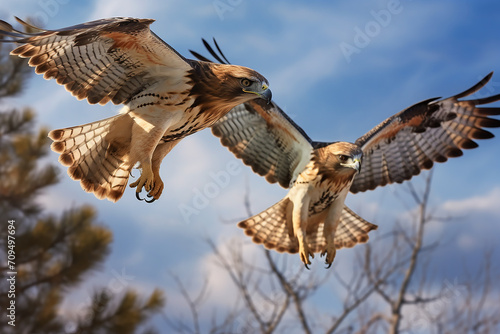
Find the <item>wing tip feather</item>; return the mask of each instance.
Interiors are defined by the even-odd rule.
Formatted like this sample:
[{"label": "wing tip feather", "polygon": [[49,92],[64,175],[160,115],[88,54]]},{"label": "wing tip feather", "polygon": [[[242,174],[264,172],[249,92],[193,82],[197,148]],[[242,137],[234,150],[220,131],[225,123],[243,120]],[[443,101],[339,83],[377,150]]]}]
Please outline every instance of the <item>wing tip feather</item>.
[{"label": "wing tip feather", "polygon": [[493,74],[493,71],[489,73],[486,76],[473,86],[466,90],[454,96],[455,99],[459,99],[473,94],[485,86],[490,80]]}]

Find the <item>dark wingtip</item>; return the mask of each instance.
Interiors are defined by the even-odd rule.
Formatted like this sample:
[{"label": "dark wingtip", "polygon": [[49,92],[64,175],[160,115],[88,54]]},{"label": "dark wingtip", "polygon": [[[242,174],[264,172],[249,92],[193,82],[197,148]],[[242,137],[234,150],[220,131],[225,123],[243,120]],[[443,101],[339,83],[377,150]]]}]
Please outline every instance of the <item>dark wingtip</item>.
[{"label": "dark wingtip", "polygon": [[[9,32],[13,31],[13,27],[8,22],[1,20],[0,21],[0,31],[8,32]],[[0,33],[1,36],[1,32]]]},{"label": "dark wingtip", "polygon": [[[213,39],[214,45],[218,52],[216,52],[212,46],[203,38],[202,37],[202,42],[204,46],[211,55],[213,57],[220,63],[223,64],[230,64],[230,63],[225,56],[219,46],[214,37]],[[213,61],[204,56],[197,52],[192,50],[189,50],[190,53],[199,60],[209,62],[213,62]]]},{"label": "dark wingtip", "polygon": [[468,96],[476,92],[487,84],[490,80],[493,74],[493,71],[488,74],[481,80],[476,84],[470,88],[454,96],[456,99],[460,99],[460,98]]},{"label": "dark wingtip", "polygon": [[[41,28],[33,25],[23,20],[16,16],[13,17],[16,19],[17,23],[18,22],[25,27],[26,27],[32,30],[37,31],[41,31],[45,30]],[[24,33],[29,35],[31,34],[29,33]]]},{"label": "dark wingtip", "polygon": [[191,50],[188,51],[193,55],[193,56],[199,60],[208,62],[212,62],[212,61],[195,51]]},{"label": "dark wingtip", "polygon": [[202,41],[205,47],[209,52],[218,62],[222,64],[226,64],[226,63],[215,51],[205,39],[202,39]]},{"label": "dark wingtip", "polygon": [[215,38],[213,38],[213,41],[215,46],[219,52],[219,53],[225,61],[227,65],[228,64],[231,64],[227,59],[222,51],[219,46]]}]

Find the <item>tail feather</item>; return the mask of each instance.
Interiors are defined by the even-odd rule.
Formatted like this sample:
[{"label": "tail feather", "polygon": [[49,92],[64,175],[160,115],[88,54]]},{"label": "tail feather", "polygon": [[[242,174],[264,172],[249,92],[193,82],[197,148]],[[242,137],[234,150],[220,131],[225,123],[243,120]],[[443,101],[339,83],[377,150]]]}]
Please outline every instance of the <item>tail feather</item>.
[{"label": "tail feather", "polygon": [[106,198],[114,202],[121,198],[126,187],[132,166],[126,159],[126,149],[116,149],[117,144],[107,138],[112,127],[123,115],[119,115],[110,118],[76,127],[54,130],[49,133],[49,137],[54,141],[51,146],[52,151],[60,154],[59,160],[61,164],[67,167],[69,176],[75,180],[79,180],[83,189],[88,192],[92,192],[99,199]]},{"label": "tail feather", "polygon": [[[297,253],[299,248],[297,238],[291,237],[288,231],[287,216],[292,217],[287,212],[291,212],[293,203],[287,198],[286,198],[260,213],[239,223],[238,226],[244,229],[246,234],[251,237],[255,243],[263,244],[267,249],[274,249],[279,252]],[[344,206],[337,229],[334,240],[336,249],[340,249],[345,247],[349,248],[354,246],[359,243],[365,243],[369,240],[368,232],[372,230],[377,229],[377,225],[372,224],[363,219],[346,206]],[[326,242],[323,232],[324,225],[321,221],[313,231],[308,229],[306,239],[311,251],[315,253],[322,252],[326,246]]]},{"label": "tail feather", "polygon": [[[347,248],[351,248],[360,243],[366,243],[369,238],[368,232],[377,229],[377,225],[370,223],[359,216],[346,206],[344,206],[336,232],[334,240],[336,249]],[[323,235],[323,224],[320,225],[316,232],[308,235],[308,240],[314,252],[319,252],[323,250],[326,245],[326,241]]]},{"label": "tail feather", "polygon": [[368,232],[375,230],[379,227],[377,225],[370,223],[359,216],[346,206],[345,205],[341,217],[341,222],[337,230],[336,237],[335,241],[337,242],[337,237],[340,245],[335,247],[345,247],[349,248],[353,246],[358,243],[366,243],[369,238]]},{"label": "tail feather", "polygon": [[287,225],[287,210],[291,209],[292,203],[288,198],[284,198],[284,199],[260,213],[252,217],[238,223],[238,227],[243,228],[248,236],[251,236],[254,242],[260,244],[262,243],[267,249],[274,249],[279,252],[297,253],[299,248],[298,243],[296,238],[290,238]]}]

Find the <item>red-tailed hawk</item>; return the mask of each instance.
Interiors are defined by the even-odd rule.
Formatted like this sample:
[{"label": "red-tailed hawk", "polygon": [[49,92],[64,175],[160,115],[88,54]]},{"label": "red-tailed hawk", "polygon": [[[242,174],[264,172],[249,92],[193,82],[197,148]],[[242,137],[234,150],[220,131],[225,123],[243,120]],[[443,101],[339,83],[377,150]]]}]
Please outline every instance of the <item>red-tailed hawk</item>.
[{"label": "red-tailed hawk", "polygon": [[[257,243],[263,243],[266,248],[282,252],[299,253],[306,267],[311,263],[310,259],[316,252],[326,256],[326,264],[330,267],[338,249],[367,241],[369,231],[378,227],[362,219],[343,204],[348,192],[356,193],[392,183],[400,183],[411,178],[422,170],[431,168],[434,162],[445,162],[448,158],[462,156],[462,149],[471,149],[478,146],[474,140],[492,138],[493,134],[483,129],[500,127],[500,120],[487,116],[500,115],[500,108],[488,108],[480,106],[500,100],[500,94],[482,99],[461,100],[482,88],[491,79],[491,73],[467,91],[445,99],[435,98],[420,102],[388,118],[353,143],[343,142],[315,142],[274,103],[266,104],[256,100],[247,102],[236,107],[212,126],[212,133],[221,139],[221,143],[258,174],[263,176],[271,183],[277,182],[290,191],[281,201],[260,213],[237,224]],[[204,41],[205,46],[219,62],[228,62],[215,42],[223,59]],[[190,51],[198,58],[209,60],[195,52]]]},{"label": "red-tailed hawk", "polygon": [[[149,27],[154,19],[110,18],[90,22],[58,30],[43,30],[38,33],[26,33],[16,30],[8,23],[0,20],[0,35],[7,36],[1,42],[22,43],[10,53],[29,60],[29,65],[35,67],[36,73],[43,74],[46,79],[55,79],[78,99],[87,99],[88,103],[104,105],[109,102],[125,105],[119,115],[89,124],[51,131],[48,135],[54,142],[50,148],[60,154],[59,161],[68,168],[68,173],[74,180],[80,180],[83,189],[94,194],[99,199],[105,198],[116,202],[123,194],[132,168],[138,163],[142,171],[138,180],[129,186],[136,187],[136,197],[144,187],[153,200],[159,198],[163,189],[163,183],[159,175],[160,165],[163,159],[181,139],[213,124],[235,106],[259,97],[270,102],[271,96],[267,80],[258,72],[245,67],[186,59],[152,32]],[[41,30],[16,18],[21,24],[34,30]]]}]

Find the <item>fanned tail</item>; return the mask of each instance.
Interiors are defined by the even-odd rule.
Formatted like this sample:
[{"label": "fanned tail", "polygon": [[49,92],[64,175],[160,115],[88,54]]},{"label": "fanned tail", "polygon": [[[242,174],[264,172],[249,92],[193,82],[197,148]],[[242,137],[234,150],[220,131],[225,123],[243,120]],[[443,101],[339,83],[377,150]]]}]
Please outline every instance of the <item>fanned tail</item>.
[{"label": "fanned tail", "polygon": [[51,131],[48,136],[54,141],[50,147],[55,153],[60,153],[59,162],[63,165],[68,167],[68,175],[75,180],[79,180],[83,189],[88,192],[92,192],[97,198],[102,199],[106,198],[111,201],[115,202],[121,198],[126,187],[132,166],[128,161],[127,156],[131,141],[125,137],[109,139],[110,129],[123,125],[124,115],[118,115],[113,117],[99,121],[79,126]]},{"label": "fanned tail", "polygon": [[335,247],[339,249],[344,247],[349,248],[353,247],[357,244],[367,242],[369,238],[368,232],[372,230],[376,230],[378,226],[367,221],[362,218],[352,211],[351,209],[344,205],[340,220],[335,237]]},{"label": "fanned tail", "polygon": [[[369,237],[368,232],[377,229],[377,225],[370,223],[359,216],[346,206],[344,205],[335,235],[334,241],[335,247],[338,250],[342,248],[351,248],[358,244],[365,243],[368,241]],[[323,233],[324,223],[319,224],[315,230],[311,231],[307,230],[307,241],[311,251],[315,253],[322,252],[326,246],[326,240]]]},{"label": "fanned tail", "polygon": [[[268,249],[273,249],[279,252],[297,253],[299,248],[298,242],[295,237],[290,237],[287,222],[287,217],[291,217],[292,203],[288,198],[284,199],[260,213],[252,217],[238,223],[238,227],[243,228],[246,235],[250,236],[255,243],[262,244]],[[344,206],[337,229],[334,240],[336,249],[340,249],[345,247],[349,248],[354,246],[359,243],[365,243],[369,240],[368,232],[377,229],[377,225],[371,224],[356,214],[346,206]],[[320,223],[314,231],[308,230],[306,239],[311,251],[318,253],[323,251],[326,245],[326,241],[323,232],[324,223]]]},{"label": "fanned tail", "polygon": [[287,198],[284,199],[260,213],[252,217],[238,223],[238,227],[245,229],[245,234],[252,237],[253,242],[260,244],[262,243],[268,249],[274,249],[279,252],[298,253],[298,243],[296,238],[290,238],[287,225],[287,210],[291,210],[293,206],[292,202]]}]

